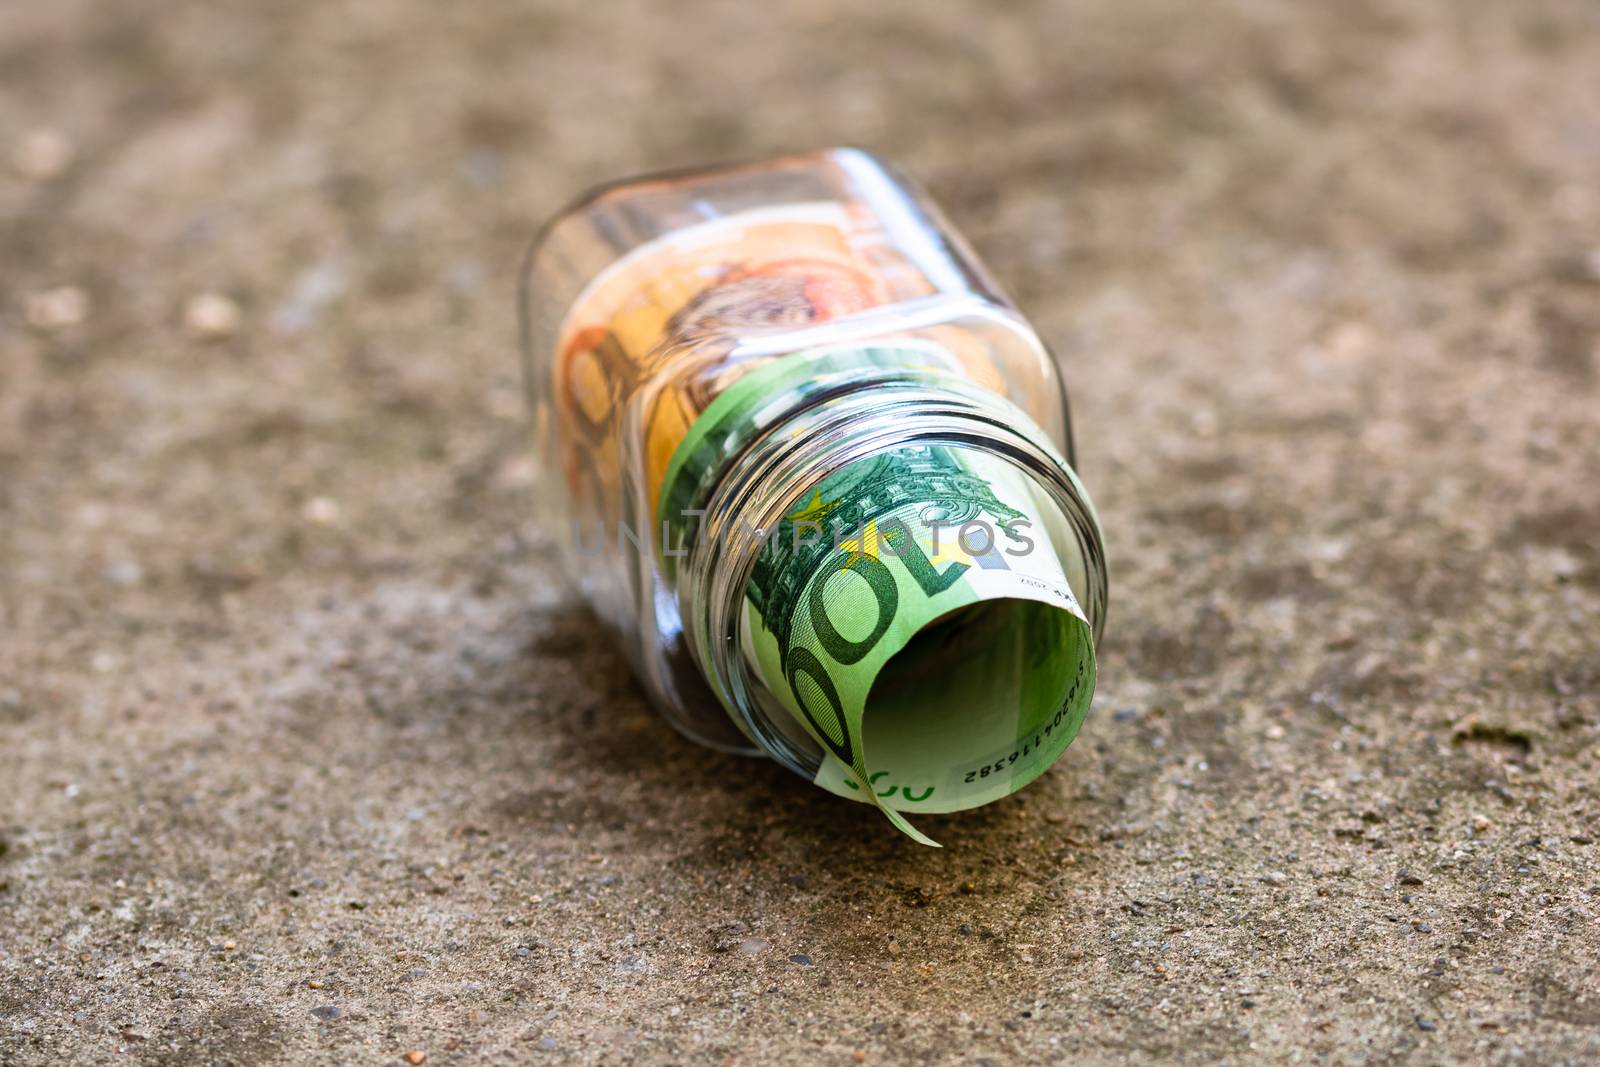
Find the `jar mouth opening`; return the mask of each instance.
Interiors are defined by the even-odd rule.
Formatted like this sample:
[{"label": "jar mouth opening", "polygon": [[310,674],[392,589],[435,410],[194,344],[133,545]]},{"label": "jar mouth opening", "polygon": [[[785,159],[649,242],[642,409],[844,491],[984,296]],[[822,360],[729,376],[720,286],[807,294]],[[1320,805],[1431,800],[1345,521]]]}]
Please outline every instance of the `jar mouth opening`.
[{"label": "jar mouth opening", "polygon": [[1102,533],[1091,501],[1071,468],[1027,416],[997,395],[961,383],[883,382],[875,390],[834,397],[771,428],[736,460],[705,505],[705,535],[679,574],[680,605],[691,650],[735,725],[763,751],[807,778],[815,773],[821,754],[752,670],[740,637],[743,607],[764,541],[736,535],[738,531],[775,531],[781,519],[834,470],[880,454],[912,446],[950,446],[988,454],[1019,470],[1041,490],[1063,519],[1081,568],[1071,583],[1097,647],[1103,630],[1108,588]]},{"label": "jar mouth opening", "polygon": [[1087,624],[1068,607],[1022,596],[1008,595],[979,599],[924,623],[883,665],[865,698],[859,738],[864,762],[884,779],[877,791],[887,804],[905,813],[947,813],[975,808],[994,799],[991,783],[1006,782],[1007,792],[1022,788],[1050,766],[1077,735],[1093,693],[1095,672]]}]

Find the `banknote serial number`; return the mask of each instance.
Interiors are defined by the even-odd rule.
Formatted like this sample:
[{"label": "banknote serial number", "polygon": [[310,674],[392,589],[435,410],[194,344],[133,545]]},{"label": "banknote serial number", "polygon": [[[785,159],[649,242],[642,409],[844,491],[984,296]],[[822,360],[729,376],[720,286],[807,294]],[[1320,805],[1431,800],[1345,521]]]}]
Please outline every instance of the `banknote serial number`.
[{"label": "banknote serial number", "polygon": [[1054,731],[1060,728],[1063,720],[1067,713],[1067,705],[1064,704],[1056,713],[1054,717],[1007,755],[990,763],[986,763],[966,772],[962,778],[963,783],[970,784],[1004,772],[1018,762],[1039,750]]}]

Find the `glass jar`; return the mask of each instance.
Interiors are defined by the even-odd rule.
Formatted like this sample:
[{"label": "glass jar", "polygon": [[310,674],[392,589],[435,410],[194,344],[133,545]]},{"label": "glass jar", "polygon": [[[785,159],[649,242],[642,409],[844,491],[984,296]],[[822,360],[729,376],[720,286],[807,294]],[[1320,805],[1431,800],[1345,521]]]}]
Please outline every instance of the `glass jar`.
[{"label": "glass jar", "polygon": [[[862,800],[880,772],[822,774],[830,749],[843,757],[851,746],[793,703],[815,689],[809,677],[791,674],[792,695],[762,672],[745,629],[771,537],[798,531],[808,500],[829,477],[876,459],[907,476],[956,452],[1026,496],[1080,617],[1097,643],[1106,611],[1107,579],[1099,521],[1075,474],[1066,397],[1051,353],[937,211],[882,162],[859,150],[837,149],[772,161],[636,179],[594,189],[546,225],[528,255],[520,291],[524,367],[541,465],[535,504],[579,591],[621,641],[651,700],[682,734],[717,749],[768,755],[836,792]],[[978,545],[962,533],[960,558],[976,567]],[[952,655],[918,676],[965,669]],[[1088,695],[1080,692],[1068,717],[1074,733]],[[876,567],[849,548],[861,576]],[[884,552],[908,540],[883,537]],[[950,515],[944,504],[917,514]]]}]

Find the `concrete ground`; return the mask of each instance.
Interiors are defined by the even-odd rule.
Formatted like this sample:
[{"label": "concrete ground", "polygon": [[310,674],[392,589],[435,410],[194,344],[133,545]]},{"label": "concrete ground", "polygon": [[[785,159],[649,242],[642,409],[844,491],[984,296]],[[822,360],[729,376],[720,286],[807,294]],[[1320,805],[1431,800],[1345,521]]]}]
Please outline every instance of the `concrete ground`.
[{"label": "concrete ground", "polygon": [[[0,1063],[452,1063],[1597,1062],[1600,1041],[1600,9],[1587,0],[1140,3],[764,3],[52,0],[0,12]],[[1057,347],[1074,393],[1083,474],[1104,516],[1114,567],[1097,709],[1060,766],[1016,798],[925,826],[949,847],[929,851],[773,766],[696,750],[653,716],[603,632],[562,592],[530,500],[513,343],[512,270],[535,224],[588,182],[632,171],[836,143],[875,147],[924,180]]]}]

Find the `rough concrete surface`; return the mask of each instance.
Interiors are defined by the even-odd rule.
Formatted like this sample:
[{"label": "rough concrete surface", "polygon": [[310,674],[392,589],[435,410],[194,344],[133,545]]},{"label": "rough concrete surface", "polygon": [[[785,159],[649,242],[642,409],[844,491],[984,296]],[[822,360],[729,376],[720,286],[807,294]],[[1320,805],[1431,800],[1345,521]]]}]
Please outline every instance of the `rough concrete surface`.
[{"label": "rough concrete surface", "polygon": [[[1596,1062],[1600,1055],[1600,9],[1587,0],[1138,3],[526,3],[12,0],[0,17],[0,1063],[453,1063]],[[948,847],[929,851],[772,765],[699,751],[654,717],[604,632],[563,592],[529,495],[515,356],[511,274],[534,225],[588,182],[639,170],[833,144],[873,146],[924,180],[1055,345],[1073,388],[1083,470],[1109,531],[1113,601],[1094,713],[1060,766],[1014,799],[927,825]]]}]

